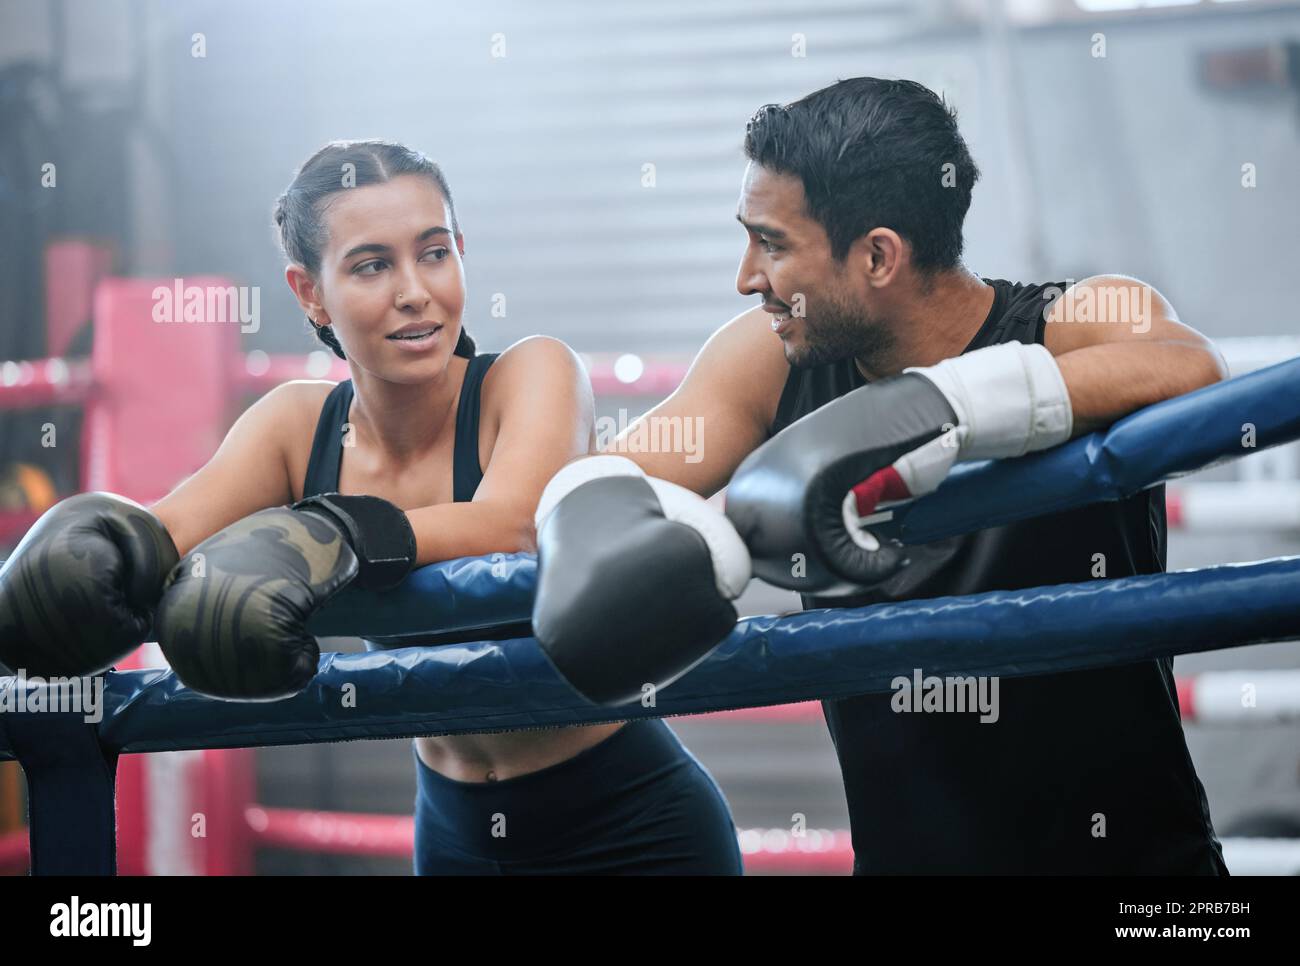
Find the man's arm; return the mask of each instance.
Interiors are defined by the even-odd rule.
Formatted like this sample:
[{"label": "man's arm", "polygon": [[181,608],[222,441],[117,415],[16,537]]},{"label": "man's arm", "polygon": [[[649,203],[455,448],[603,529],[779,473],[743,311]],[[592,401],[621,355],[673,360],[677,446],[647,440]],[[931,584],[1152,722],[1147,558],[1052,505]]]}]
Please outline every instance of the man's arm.
[{"label": "man's arm", "polygon": [[1171,304],[1155,288],[1129,276],[1103,275],[1085,279],[1072,286],[1050,307],[1043,341],[1059,367],[1068,390],[1073,414],[1073,435],[1078,436],[1106,426],[1133,411],[1225,379],[1228,371],[1221,356],[1209,340],[1181,322]]},{"label": "man's arm", "polygon": [[649,476],[673,482],[706,497],[722,489],[745,457],[765,441],[790,370],[779,338],[771,330],[770,316],[758,308],[738,315],[716,332],[699,352],[682,384],[668,398],[634,422],[603,450],[625,456],[637,463]]},{"label": "man's arm", "polygon": [[[697,663],[732,629],[738,616],[733,603],[752,576],[748,550],[721,512],[705,499],[727,484],[740,463],[766,440],[789,371],[780,342],[763,312],[755,310],[732,319],[705,344],[680,387],[608,445],[604,454],[569,463],[547,483],[536,513],[539,568],[532,622],[535,638],[561,676],[588,699],[601,704],[619,704],[652,694]],[[627,614],[642,615],[629,625]]]},{"label": "man's arm", "polygon": [[[750,551],[755,575],[775,585],[808,593],[837,592],[880,582],[906,564],[902,549],[877,540],[868,525],[881,504],[918,497],[937,489],[957,461],[1011,458],[1059,445],[1067,439],[1108,424],[1130,412],[1222,379],[1225,367],[1209,343],[1179,321],[1165,299],[1148,286],[1131,279],[1103,275],[1071,287],[1047,311],[1044,346],[1014,342],[989,346],[875,383],[827,404],[769,442],[744,464],[729,486],[726,513]],[[790,567],[796,558],[806,565],[797,572]]]}]

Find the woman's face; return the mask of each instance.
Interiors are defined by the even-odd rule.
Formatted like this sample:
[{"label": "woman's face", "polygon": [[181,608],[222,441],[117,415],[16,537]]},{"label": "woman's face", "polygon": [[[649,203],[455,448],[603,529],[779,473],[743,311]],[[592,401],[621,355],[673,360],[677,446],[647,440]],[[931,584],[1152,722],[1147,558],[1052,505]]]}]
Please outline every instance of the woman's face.
[{"label": "woman's face", "polygon": [[329,198],[322,213],[328,239],[322,255],[317,295],[323,310],[316,322],[330,323],[350,362],[381,378],[400,383],[420,382],[443,373],[459,338],[465,299],[462,237],[453,234],[451,212],[435,182],[421,175],[402,175],[387,183],[346,189]]}]

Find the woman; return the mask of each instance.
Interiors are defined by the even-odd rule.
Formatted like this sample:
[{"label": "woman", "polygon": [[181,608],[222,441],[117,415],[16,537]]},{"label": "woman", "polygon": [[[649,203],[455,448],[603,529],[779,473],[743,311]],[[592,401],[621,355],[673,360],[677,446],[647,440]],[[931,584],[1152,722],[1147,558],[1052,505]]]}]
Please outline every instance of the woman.
[{"label": "woman", "polygon": [[[406,511],[415,539],[415,565],[465,556],[534,550],[532,516],[545,483],[563,464],[589,451],[594,423],[590,387],[582,365],[563,343],[544,337],[526,338],[499,355],[479,354],[461,324],[464,305],[463,239],[441,169],[419,153],[386,141],[332,142],[307,160],[276,204],[274,217],[288,264],[285,277],[320,339],[349,364],[351,379],[337,385],[318,381],[289,382],[266,395],[241,416],[210,463],[154,507],[183,556],[206,538],[257,511],[325,493],[372,494]],[[742,870],[729,810],[714,781],[660,720],[497,734],[416,739],[416,873],[738,873]]]}]

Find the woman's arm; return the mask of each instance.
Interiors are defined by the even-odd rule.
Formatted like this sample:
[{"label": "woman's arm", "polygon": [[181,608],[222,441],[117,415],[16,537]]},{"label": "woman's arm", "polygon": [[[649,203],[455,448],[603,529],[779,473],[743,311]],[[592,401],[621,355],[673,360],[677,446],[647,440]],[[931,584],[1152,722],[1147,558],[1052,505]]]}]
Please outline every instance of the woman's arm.
[{"label": "woman's arm", "polygon": [[301,414],[310,411],[309,401],[320,397],[322,383],[296,381],[279,386],[265,395],[239,417],[214,456],[199,470],[150,508],[165,525],[182,557],[210,535],[259,510],[290,503],[293,497],[287,465],[285,443],[287,433],[300,430]]},{"label": "woman's arm", "polygon": [[496,552],[534,551],[533,515],[543,489],[552,476],[568,462],[591,451],[594,446],[594,408],[589,376],[575,353],[559,340],[538,336],[516,343],[496,360],[485,377],[481,420],[498,427],[485,475],[471,503],[449,503],[409,510],[407,514],[417,539],[417,565]]}]

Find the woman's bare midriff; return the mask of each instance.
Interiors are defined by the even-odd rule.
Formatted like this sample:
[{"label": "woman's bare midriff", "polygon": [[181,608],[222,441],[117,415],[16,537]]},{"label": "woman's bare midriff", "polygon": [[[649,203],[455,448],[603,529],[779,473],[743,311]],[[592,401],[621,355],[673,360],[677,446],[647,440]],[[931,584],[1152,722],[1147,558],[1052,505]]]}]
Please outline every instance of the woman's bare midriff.
[{"label": "woman's bare midriff", "polygon": [[591,726],[575,726],[490,734],[464,735],[416,739],[417,753],[425,765],[449,779],[462,782],[489,782],[519,777],[560,763],[601,742],[622,727],[623,722]]}]

